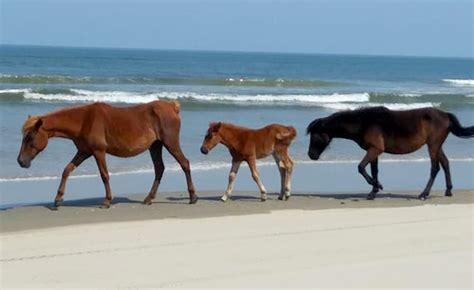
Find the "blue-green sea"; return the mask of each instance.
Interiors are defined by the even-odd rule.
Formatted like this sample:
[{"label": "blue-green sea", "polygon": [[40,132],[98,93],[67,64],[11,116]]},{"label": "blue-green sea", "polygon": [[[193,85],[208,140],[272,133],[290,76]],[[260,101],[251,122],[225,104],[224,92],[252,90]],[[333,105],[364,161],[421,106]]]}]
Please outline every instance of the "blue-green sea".
[{"label": "blue-green sea", "polygon": [[[339,164],[348,170],[339,170],[351,180],[360,178],[354,167],[365,153],[350,141],[335,140],[319,162],[310,161],[306,154],[308,141],[304,128],[314,119],[342,110],[381,105],[394,109],[434,107],[453,112],[464,125],[474,125],[474,59],[451,58],[259,53],[72,48],[20,46],[0,46],[0,175],[1,203],[35,202],[53,198],[55,192],[49,192],[57,183],[63,168],[76,153],[72,142],[63,139],[51,140],[47,149],[38,156],[28,170],[19,167],[16,160],[22,137],[20,129],[28,114],[40,115],[63,107],[99,101],[112,103],[117,106],[127,106],[159,99],[178,100],[181,104],[182,125],[181,140],[183,149],[191,163],[193,173],[198,176],[197,186],[207,190],[223,190],[230,165],[230,156],[222,145],[204,157],[199,149],[209,121],[226,121],[250,127],[259,127],[269,123],[280,123],[296,126],[299,135],[291,148],[293,158],[311,179],[314,185],[293,183],[294,191],[319,190],[318,181],[324,191],[351,190],[364,190],[367,186],[362,182],[341,189],[341,176],[335,177],[330,169]],[[417,183],[394,182],[393,188],[415,190],[428,179],[429,165],[426,148],[414,153],[401,156],[383,155],[381,168],[404,164],[398,172],[400,181],[416,176]],[[473,188],[474,149],[473,141],[449,136],[444,148],[453,168],[463,168],[463,178],[453,177],[455,185],[465,188]],[[120,180],[134,181],[134,176],[152,175],[152,165],[148,153],[133,158],[123,159],[109,156],[108,161],[113,183],[120,194]],[[163,179],[164,189],[171,191],[182,191],[186,188],[179,167],[167,152],[164,156],[169,182]],[[92,159],[87,161],[73,173],[72,179],[81,179],[82,185],[97,180],[97,167]],[[261,170],[275,170],[275,181],[278,175],[271,159],[260,161]],[[152,184],[147,182],[136,184],[136,192],[146,192]],[[89,195],[102,196],[102,189],[99,185],[89,190]],[[254,189],[252,182],[237,180],[243,184],[241,189]],[[443,188],[441,172],[437,184],[438,188]],[[208,176],[222,176],[217,182]],[[36,185],[40,193],[30,192]],[[427,166],[419,172],[420,163]],[[311,169],[320,170],[312,176]]]}]

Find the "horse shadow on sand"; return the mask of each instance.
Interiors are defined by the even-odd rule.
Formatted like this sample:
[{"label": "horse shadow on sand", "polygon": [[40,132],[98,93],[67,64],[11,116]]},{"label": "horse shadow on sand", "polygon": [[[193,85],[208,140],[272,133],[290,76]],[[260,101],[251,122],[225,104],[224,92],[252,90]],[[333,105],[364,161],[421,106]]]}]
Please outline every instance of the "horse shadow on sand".
[{"label": "horse shadow on sand", "polygon": [[[290,198],[290,202],[292,198],[320,199],[333,199],[341,201],[352,201],[356,202],[361,201],[366,201],[367,193],[354,193],[332,194],[311,194],[293,193]],[[73,200],[66,200],[60,205],[63,207],[101,208],[103,197],[98,197],[96,198],[92,198]],[[417,195],[389,193],[379,193],[375,200],[385,199],[404,200],[419,200]],[[259,193],[255,193],[254,195],[248,194],[232,194],[232,201],[243,202],[261,202]],[[154,201],[153,204],[180,204],[188,202],[190,197],[184,196],[178,197],[172,196],[168,196],[163,199]],[[130,198],[118,196],[114,198],[111,204],[113,205],[122,204],[143,204],[141,197]],[[24,208],[41,206],[51,210],[58,210],[54,206],[53,202],[15,206],[0,208],[0,212],[14,208]],[[198,200],[211,202],[222,203],[221,198],[221,194],[217,194],[213,195],[208,195],[200,196]],[[277,200],[279,193],[267,193],[268,201]],[[429,198],[434,198],[430,196]]]},{"label": "horse shadow on sand", "polygon": [[[234,201],[257,202],[261,202],[260,197],[261,196],[257,196],[238,194],[234,194],[236,195],[232,195],[231,200]],[[213,195],[199,196],[199,200],[201,201],[220,202],[222,203],[221,196],[222,198],[222,194],[216,194],[218,195]],[[190,199],[187,197],[174,197],[170,196],[172,197],[167,197],[166,199],[173,202],[180,202],[185,201]]]},{"label": "horse shadow on sand", "polygon": [[[94,208],[101,208],[103,201],[103,197],[92,198],[73,200],[66,200],[62,202],[59,208],[64,207],[71,207]],[[137,199],[133,199],[126,197],[114,197],[110,205],[123,204],[140,204],[143,202]],[[51,210],[58,210],[58,208],[54,206],[54,202],[46,202],[48,203],[43,203],[24,206],[21,207],[26,207],[41,206]]]},{"label": "horse shadow on sand", "polygon": [[[290,199],[291,201],[291,197],[302,198],[309,198],[334,199],[344,201],[363,201],[367,200],[368,193],[354,193],[332,194],[319,194],[315,193],[311,194],[296,193],[292,193]],[[409,200],[419,200],[418,195],[403,194],[391,193],[378,193],[375,200],[382,199]],[[260,196],[257,192],[255,195],[250,195],[251,193],[246,195],[242,194],[235,194],[231,196],[232,201],[257,202],[261,202]],[[214,202],[221,202],[221,195],[209,195],[205,196],[200,196],[199,200]],[[180,202],[190,199],[187,197],[167,197],[166,199],[170,201],[176,202]],[[280,193],[267,193],[268,199],[271,200],[276,200]]]}]

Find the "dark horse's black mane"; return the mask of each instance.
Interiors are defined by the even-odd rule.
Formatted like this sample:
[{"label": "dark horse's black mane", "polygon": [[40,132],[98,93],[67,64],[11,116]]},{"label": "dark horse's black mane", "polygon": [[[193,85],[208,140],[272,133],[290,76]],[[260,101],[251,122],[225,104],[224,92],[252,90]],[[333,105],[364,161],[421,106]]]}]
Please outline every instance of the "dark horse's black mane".
[{"label": "dark horse's black mane", "polygon": [[337,121],[342,122],[346,121],[355,122],[363,120],[382,121],[383,123],[383,116],[388,116],[392,111],[382,106],[378,106],[376,107],[364,107],[353,110],[347,110],[341,111],[334,113],[329,116],[322,118],[317,119],[311,122],[308,126],[306,130],[307,134],[313,133],[318,131],[318,129],[322,129],[324,125],[333,121]]}]

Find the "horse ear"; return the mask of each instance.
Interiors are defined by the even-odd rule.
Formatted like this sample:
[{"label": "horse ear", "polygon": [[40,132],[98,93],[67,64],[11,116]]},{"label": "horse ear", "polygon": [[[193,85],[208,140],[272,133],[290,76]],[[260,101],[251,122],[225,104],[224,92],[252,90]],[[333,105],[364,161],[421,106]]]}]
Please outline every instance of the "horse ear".
[{"label": "horse ear", "polygon": [[28,119],[30,119],[32,117],[31,114],[28,114]]},{"label": "horse ear", "polygon": [[42,119],[38,119],[35,124],[34,126],[35,130],[39,130],[39,128],[43,125],[43,121]]},{"label": "horse ear", "polygon": [[221,122],[213,122],[212,123],[211,122],[209,126],[210,126],[211,133],[212,132],[217,132],[221,126]]},{"label": "horse ear", "polygon": [[317,129],[317,128],[321,126],[322,122],[322,119],[316,119],[312,121],[308,126],[306,130],[307,135],[308,134],[313,133],[313,131]]}]

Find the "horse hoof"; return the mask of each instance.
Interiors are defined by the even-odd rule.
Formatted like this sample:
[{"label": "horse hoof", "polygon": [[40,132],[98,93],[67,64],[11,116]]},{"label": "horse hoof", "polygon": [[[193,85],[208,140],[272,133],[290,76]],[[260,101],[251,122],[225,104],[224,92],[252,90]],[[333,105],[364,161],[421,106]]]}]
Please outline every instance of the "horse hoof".
[{"label": "horse hoof", "polygon": [[99,207],[102,209],[109,209],[110,208],[110,204],[103,204]]},{"label": "horse hoof", "polygon": [[445,195],[447,197],[451,197],[452,195],[452,194],[451,190],[446,190]]},{"label": "horse hoof", "polygon": [[279,195],[281,196],[278,196],[278,200],[283,200],[283,196]]},{"label": "horse hoof", "polygon": [[198,196],[197,195],[193,195],[190,199],[189,204],[196,204],[198,200]]},{"label": "horse hoof", "polygon": [[152,200],[148,198],[145,198],[145,200],[143,202],[144,205],[151,205],[152,204]]},{"label": "horse hoof", "polygon": [[378,183],[378,188],[381,190],[383,190],[383,188],[382,184]]},{"label": "horse hoof", "polygon": [[365,198],[368,200],[374,200],[375,199],[375,195],[374,194],[370,194]]},{"label": "horse hoof", "polygon": [[422,201],[425,201],[427,199],[427,195],[423,194],[420,194],[418,198]]},{"label": "horse hoof", "polygon": [[261,198],[261,202],[265,202],[267,199],[268,198]]},{"label": "horse hoof", "polygon": [[54,203],[54,208],[56,208],[56,211],[58,207],[61,206],[61,205],[63,201],[63,199],[59,199],[61,200],[55,200]]},{"label": "horse hoof", "polygon": [[290,197],[290,195],[286,196],[285,197],[285,201],[287,201]]}]

